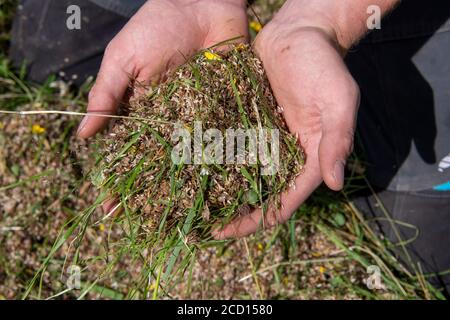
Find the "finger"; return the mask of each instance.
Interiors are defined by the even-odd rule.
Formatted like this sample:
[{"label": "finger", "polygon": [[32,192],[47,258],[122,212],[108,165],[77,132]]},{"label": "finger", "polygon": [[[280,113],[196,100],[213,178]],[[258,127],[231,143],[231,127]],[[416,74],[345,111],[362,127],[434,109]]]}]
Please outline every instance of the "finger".
[{"label": "finger", "polygon": [[216,239],[221,240],[230,238],[243,237],[247,236],[255,232],[261,228],[268,228],[287,221],[295,211],[310,195],[321,183],[320,170],[312,165],[307,169],[295,180],[295,187],[292,187],[280,195],[281,206],[269,205],[269,209],[265,212],[261,209],[257,209],[247,215],[237,218],[229,224],[220,229],[214,230],[212,234]]},{"label": "finger", "polygon": [[[121,52],[117,50],[114,46],[110,45],[105,52],[101,67],[95,84],[89,94],[89,98],[87,112],[93,114],[97,113],[102,114],[115,114],[122,99],[129,85],[130,79],[133,75],[131,67],[126,67],[125,62],[120,56]],[[103,128],[108,122],[110,118],[92,115],[90,116],[85,116],[79,126],[77,133],[79,137],[87,138],[93,135]]]},{"label": "finger", "polygon": [[120,203],[117,199],[113,198],[106,200],[102,205],[102,209],[105,214],[108,215],[112,215],[116,216],[119,214],[120,214],[121,209],[120,208]]},{"label": "finger", "polygon": [[322,117],[322,136],[319,147],[319,155],[320,169],[323,179],[327,186],[333,190],[338,191],[342,189],[344,184],[344,171],[347,158],[351,153],[353,149],[354,135],[357,111],[359,104],[359,90],[357,88],[349,88],[348,98],[347,101],[342,101],[342,105],[334,107],[324,111]]}]

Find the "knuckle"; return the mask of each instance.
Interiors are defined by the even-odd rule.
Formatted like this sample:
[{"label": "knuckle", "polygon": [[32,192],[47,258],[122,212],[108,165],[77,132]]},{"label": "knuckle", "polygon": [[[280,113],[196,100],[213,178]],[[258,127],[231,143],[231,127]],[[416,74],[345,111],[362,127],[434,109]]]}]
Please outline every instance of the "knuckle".
[{"label": "knuckle", "polygon": [[114,52],[115,45],[114,40],[113,40],[109,42],[105,49],[104,54],[104,58],[111,57],[113,52]]},{"label": "knuckle", "polygon": [[347,130],[345,130],[343,135],[344,151],[345,151],[344,155],[347,157],[353,152],[354,142],[354,129],[352,128]]},{"label": "knuckle", "polygon": [[268,211],[265,217],[265,222],[267,227],[273,227],[283,223],[288,220],[289,216],[287,212],[281,208],[272,208],[274,209]]},{"label": "knuckle", "polygon": [[116,43],[116,40],[112,39],[108,44],[105,49],[103,58],[102,62],[102,66],[109,66],[114,65],[120,62],[120,60],[124,58],[123,57],[127,55],[127,48],[125,48]]}]

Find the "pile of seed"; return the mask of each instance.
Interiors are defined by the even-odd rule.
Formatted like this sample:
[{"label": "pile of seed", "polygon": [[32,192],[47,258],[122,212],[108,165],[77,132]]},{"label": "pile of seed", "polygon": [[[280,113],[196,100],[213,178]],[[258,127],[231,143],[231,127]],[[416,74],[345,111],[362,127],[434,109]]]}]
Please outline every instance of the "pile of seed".
[{"label": "pile of seed", "polygon": [[[184,220],[194,210],[193,218],[197,226],[206,221],[208,226],[216,219],[233,216],[236,212],[243,214],[255,207],[275,201],[275,195],[286,189],[301,172],[304,159],[304,154],[297,144],[297,139],[289,133],[283,118],[282,109],[276,102],[260,61],[252,52],[249,46],[239,45],[226,53],[210,50],[202,52],[168,75],[166,81],[155,87],[147,88],[147,93],[129,104],[124,112],[126,117],[117,121],[102,142],[104,152],[95,172],[90,175],[94,184],[120,200],[123,206],[146,217],[148,230],[167,229]],[[173,148],[180,142],[173,139],[174,129],[183,128],[192,133],[192,146],[195,138],[195,123],[201,122],[203,133],[210,128],[218,129],[225,138],[227,129],[255,129],[266,128],[279,130],[279,165],[274,175],[262,175],[263,165],[259,158],[257,165],[247,162],[239,163],[208,164],[204,162],[193,164],[175,164],[172,160]],[[191,163],[196,155],[193,145]],[[246,149],[246,158],[250,155]],[[270,144],[270,137],[266,137]]]}]

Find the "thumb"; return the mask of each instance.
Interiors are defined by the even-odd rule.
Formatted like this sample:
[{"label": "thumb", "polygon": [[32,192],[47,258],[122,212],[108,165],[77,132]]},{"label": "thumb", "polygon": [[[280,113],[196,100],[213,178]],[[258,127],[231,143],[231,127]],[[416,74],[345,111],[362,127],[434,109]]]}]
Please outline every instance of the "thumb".
[{"label": "thumb", "polygon": [[319,158],[320,168],[323,179],[327,186],[333,190],[338,191],[342,189],[344,185],[344,171],[347,158],[353,150],[354,134],[356,125],[357,111],[359,104],[359,91],[356,86],[356,90],[349,102],[344,104],[340,107],[325,111],[322,117],[322,135],[319,147]]}]

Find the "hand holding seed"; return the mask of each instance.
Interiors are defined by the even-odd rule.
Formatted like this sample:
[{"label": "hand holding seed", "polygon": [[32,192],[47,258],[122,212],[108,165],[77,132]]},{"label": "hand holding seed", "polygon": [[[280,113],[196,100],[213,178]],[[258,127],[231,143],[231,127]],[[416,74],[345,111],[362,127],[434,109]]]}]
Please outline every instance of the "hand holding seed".
[{"label": "hand holding seed", "polygon": [[[188,57],[202,49],[233,38],[241,37],[238,41],[245,42],[248,38],[246,7],[246,1],[242,0],[152,0],[145,4],[110,43],[106,50],[96,82],[89,95],[88,112],[107,114],[115,114],[123,98],[130,83],[130,79],[146,84],[159,80],[169,70],[185,62]],[[91,137],[106,125],[109,119],[104,117],[86,116],[78,128],[78,135],[83,138]]]},{"label": "hand holding seed", "polygon": [[[262,61],[278,103],[284,110],[284,117],[291,132],[297,135],[307,157],[303,172],[292,188],[281,195],[281,206],[275,206],[263,213],[261,209],[238,218],[230,224],[214,232],[214,236],[219,239],[249,235],[262,226],[266,227],[287,221],[295,211],[323,181],[333,190],[339,190],[343,187],[345,162],[353,147],[353,138],[359,101],[359,89],[343,61],[344,54],[367,30],[364,18],[369,0],[340,2],[329,0],[314,1],[304,0],[288,0],[270,24],[263,29],[256,40],[255,48]],[[209,47],[219,42],[240,36],[247,40],[247,23],[244,0],[203,0],[198,1],[178,0],[167,1],[153,0],[146,4],[108,46],[97,81],[91,92],[88,107],[89,112],[115,113],[132,78],[145,83],[159,80],[168,70],[182,63],[200,49]],[[91,136],[105,125],[105,118],[87,116],[81,123],[78,134],[82,137]],[[375,0],[385,13],[399,0]]]},{"label": "hand holding seed", "polygon": [[[89,95],[89,101],[87,111],[90,113],[115,114],[126,93],[132,79],[144,84],[159,80],[170,69],[182,64],[189,57],[201,49],[232,38],[241,37],[237,42],[246,42],[248,38],[246,7],[244,0],[202,0],[198,1],[182,0],[153,0],[147,2],[110,43],[106,50],[96,82]],[[108,123],[109,119],[105,117],[86,116],[79,125],[78,132],[79,137],[86,138],[94,135]],[[116,201],[110,200],[104,203],[104,210],[108,212],[116,208]]]},{"label": "hand holding seed", "polygon": [[293,23],[289,16],[293,11],[291,7],[296,5],[296,1],[292,1],[285,6],[271,23],[265,27],[256,40],[255,47],[262,61],[278,103],[284,110],[284,116],[290,131],[298,136],[306,155],[306,161],[303,173],[297,178],[295,186],[280,196],[282,207],[274,206],[263,213],[260,209],[236,219],[234,222],[215,232],[215,236],[220,239],[245,236],[250,234],[262,227],[268,227],[287,221],[295,211],[323,181],[333,190],[341,190],[344,182],[344,164],[352,149],[357,110],[359,105],[359,89],[344,63],[335,34],[326,27],[318,27]]}]

